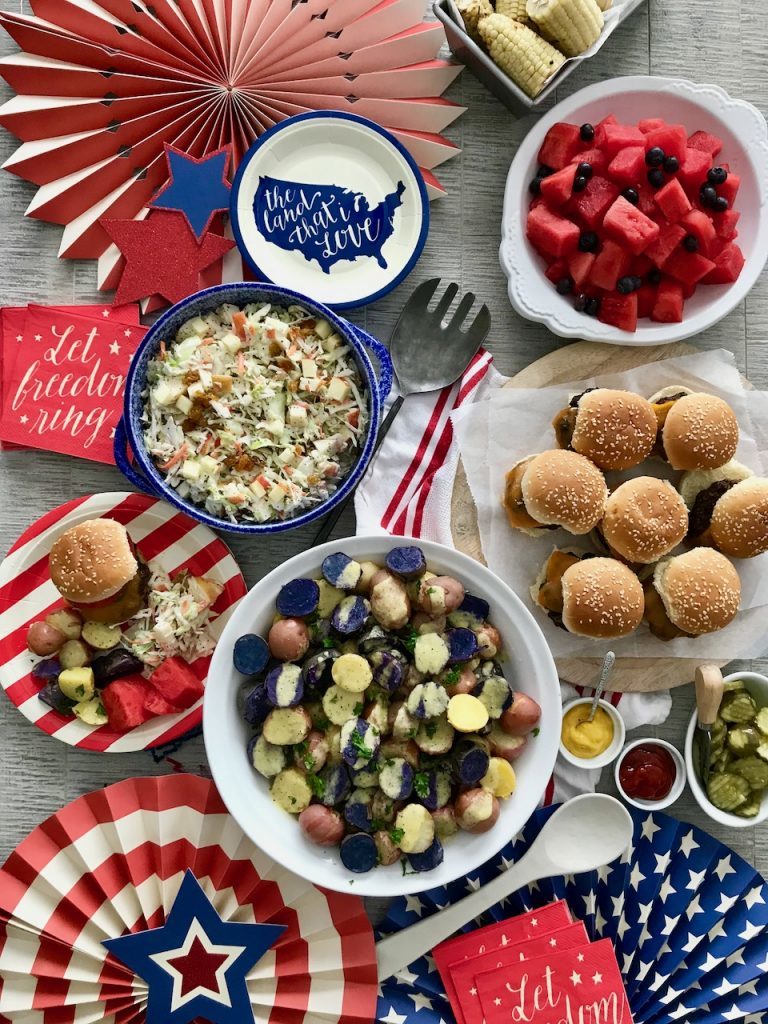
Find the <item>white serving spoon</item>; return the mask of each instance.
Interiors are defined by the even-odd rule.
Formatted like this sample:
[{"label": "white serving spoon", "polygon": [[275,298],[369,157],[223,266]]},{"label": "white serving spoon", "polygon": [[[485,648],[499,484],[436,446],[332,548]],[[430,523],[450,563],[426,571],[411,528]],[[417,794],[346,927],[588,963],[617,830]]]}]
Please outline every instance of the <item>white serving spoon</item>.
[{"label": "white serving spoon", "polygon": [[520,888],[544,878],[590,871],[614,861],[630,848],[633,832],[632,819],[625,807],[613,797],[599,794],[583,794],[563,805],[547,822],[525,855],[502,874],[460,901],[422,921],[377,942],[378,973],[380,982],[401,970],[428,952],[463,926]]}]

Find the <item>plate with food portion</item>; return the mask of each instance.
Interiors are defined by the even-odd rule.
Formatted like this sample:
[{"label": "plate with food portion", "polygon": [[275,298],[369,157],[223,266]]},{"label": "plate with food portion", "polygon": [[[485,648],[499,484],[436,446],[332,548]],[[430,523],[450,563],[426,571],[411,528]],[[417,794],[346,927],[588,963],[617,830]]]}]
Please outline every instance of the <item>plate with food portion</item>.
[{"label": "plate with food portion", "polygon": [[173,740],[200,724],[204,687],[214,646],[247,585],[228,547],[207,528],[156,499],[135,493],[116,492],[80,497],[54,509],[31,525],[14,544],[0,567],[0,684],[20,711],[42,731],[81,749],[115,752],[149,749]]},{"label": "plate with food portion", "polygon": [[305,551],[274,570],[251,590],[223,631],[211,665],[218,684],[206,693],[204,715],[206,751],[216,785],[233,816],[256,844],[300,876],[332,890],[382,896],[417,892],[457,877],[490,858],[528,821],[544,791],[556,757],[561,717],[559,689],[554,663],[535,619],[505,584],[479,563],[439,544],[379,536],[348,538]]}]

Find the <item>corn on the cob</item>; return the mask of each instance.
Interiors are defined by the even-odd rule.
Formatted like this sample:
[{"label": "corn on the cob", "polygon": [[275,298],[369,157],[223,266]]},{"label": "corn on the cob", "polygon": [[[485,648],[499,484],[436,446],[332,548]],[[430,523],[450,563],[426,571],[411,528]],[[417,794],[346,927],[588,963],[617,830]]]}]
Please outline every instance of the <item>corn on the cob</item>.
[{"label": "corn on the cob", "polygon": [[599,37],[603,27],[603,13],[595,0],[528,0],[527,5],[528,17],[543,36],[564,53],[568,57],[577,56],[590,47]]},{"label": "corn on the cob", "polygon": [[494,14],[481,20],[479,24],[479,33],[493,61],[529,96],[534,97],[540,93],[546,82],[564,62],[565,58],[560,52],[526,26],[500,14]]},{"label": "corn on the cob", "polygon": [[527,22],[527,0],[496,0],[495,5],[495,9],[496,13],[507,16],[513,20],[521,22]]},{"label": "corn on the cob", "polygon": [[460,13],[464,22],[467,32],[471,38],[477,42],[481,42],[478,32],[478,24],[481,19],[493,13],[493,8],[488,0],[457,0],[456,6]]}]

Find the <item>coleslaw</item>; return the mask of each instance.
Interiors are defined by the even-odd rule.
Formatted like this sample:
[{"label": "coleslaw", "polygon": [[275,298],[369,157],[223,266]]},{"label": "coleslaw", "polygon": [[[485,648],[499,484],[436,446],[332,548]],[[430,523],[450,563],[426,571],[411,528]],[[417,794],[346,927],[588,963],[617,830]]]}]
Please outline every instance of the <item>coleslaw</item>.
[{"label": "coleslaw", "polygon": [[170,345],[161,342],[159,354],[149,363],[143,415],[145,447],[162,473],[183,499],[204,507],[211,514],[230,521],[283,519],[328,499],[351,468],[363,444],[368,424],[368,404],[364,385],[351,351],[328,321],[311,316],[304,308],[224,304],[212,312],[186,321]]}]

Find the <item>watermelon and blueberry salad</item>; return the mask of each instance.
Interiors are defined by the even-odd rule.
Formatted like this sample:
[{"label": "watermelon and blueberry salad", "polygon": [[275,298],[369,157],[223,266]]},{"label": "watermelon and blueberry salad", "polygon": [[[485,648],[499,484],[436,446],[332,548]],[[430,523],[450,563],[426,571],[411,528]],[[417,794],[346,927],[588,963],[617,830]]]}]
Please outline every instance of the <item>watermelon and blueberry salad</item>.
[{"label": "watermelon and blueberry salad", "polygon": [[700,285],[724,285],[736,281],[746,260],[736,241],[740,213],[733,208],[740,185],[739,175],[718,159],[723,143],[717,136],[698,130],[689,135],[682,124],[669,124],[659,118],[642,119],[636,125],[622,124],[611,114],[596,125],[558,122],[549,129],[538,155],[538,171],[528,187],[532,195],[526,226],[527,238],[547,264],[545,274],[560,295],[571,298],[575,309],[620,329],[634,333],[639,317],[666,324],[682,322],[685,302]]}]

